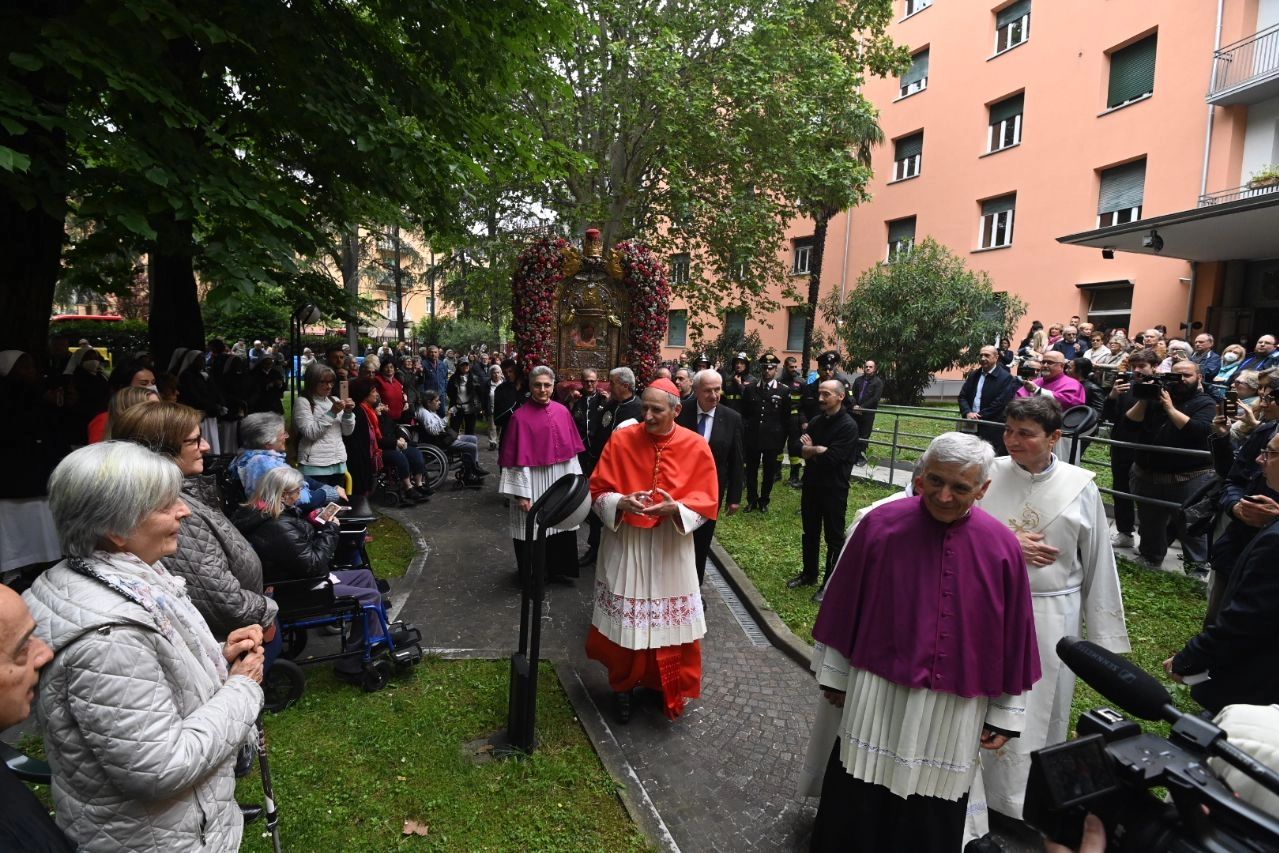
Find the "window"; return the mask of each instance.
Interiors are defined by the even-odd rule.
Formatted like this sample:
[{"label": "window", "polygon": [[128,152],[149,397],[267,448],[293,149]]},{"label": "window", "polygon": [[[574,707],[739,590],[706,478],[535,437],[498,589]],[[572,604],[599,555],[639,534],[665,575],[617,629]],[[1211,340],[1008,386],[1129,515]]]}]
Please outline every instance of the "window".
[{"label": "window", "polygon": [[995,152],[1019,144],[1021,139],[1024,104],[1024,92],[990,105],[989,113],[988,152]]},{"label": "window", "polygon": [[730,311],[725,314],[724,325],[724,332],[731,335],[745,335],[746,316],[744,312],[738,311]]},{"label": "window", "polygon": [[1016,200],[1016,193],[982,202],[982,213],[979,246],[983,249],[997,248],[1011,245],[1013,237],[1014,216]]},{"label": "window", "polygon": [[674,255],[670,257],[670,283],[675,284],[687,284],[690,280],[690,271],[691,267],[690,256],[687,252]]},{"label": "window", "polygon": [[804,332],[807,315],[807,309],[803,307],[791,307],[788,313],[787,335],[786,350],[791,351],[801,351],[803,347]]},{"label": "window", "polygon": [[1029,38],[1031,0],[1018,0],[1012,4],[996,12],[996,32],[995,53],[998,54],[1025,42]]},{"label": "window", "polygon": [[905,97],[924,90],[927,86],[929,59],[929,50],[925,49],[913,55],[911,65],[907,72],[900,79],[900,96]]},{"label": "window", "polygon": [[904,17],[908,17],[931,6],[933,0],[904,0]]},{"label": "window", "polygon": [[1157,38],[1156,34],[1110,54],[1110,71],[1107,108],[1114,108],[1150,95],[1153,91]]},{"label": "window", "polygon": [[895,140],[894,167],[893,180],[897,181],[916,176],[920,173],[923,141],[923,131]]},{"label": "window", "polygon": [[1132,304],[1133,283],[1125,280],[1090,284],[1077,285],[1089,295],[1090,301],[1086,316],[1087,321],[1102,329],[1130,328]]},{"label": "window", "polygon": [[890,263],[899,258],[908,256],[915,240],[916,222],[916,217],[912,216],[887,223],[888,237],[886,262]]},{"label": "window", "polygon": [[682,347],[687,345],[687,310],[669,310],[668,315],[668,332],[666,345]]},{"label": "window", "polygon": [[812,237],[799,240],[795,240],[793,249],[794,253],[792,271],[793,274],[809,274],[814,243]]},{"label": "window", "polygon": [[1101,171],[1097,228],[1102,228],[1131,222],[1141,218],[1144,193],[1144,181],[1147,161],[1143,158],[1137,161]]}]

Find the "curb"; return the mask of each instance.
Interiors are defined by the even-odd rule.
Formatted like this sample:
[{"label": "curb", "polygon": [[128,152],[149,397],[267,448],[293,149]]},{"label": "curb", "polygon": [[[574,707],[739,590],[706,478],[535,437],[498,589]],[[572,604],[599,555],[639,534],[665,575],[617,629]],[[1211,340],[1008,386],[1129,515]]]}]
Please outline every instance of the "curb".
[{"label": "curb", "polygon": [[571,663],[556,660],[554,666],[557,678],[607,773],[616,781],[620,781],[618,796],[631,819],[642,834],[659,849],[668,853],[680,853],[680,849],[647,792],[634,768],[626,758],[606,720],[590,696],[575,667]]},{"label": "curb", "polygon": [[712,539],[710,556],[726,581],[732,588],[772,644],[803,669],[808,672],[814,648],[794,634],[768,603],[743,570],[720,544],[717,539]]}]

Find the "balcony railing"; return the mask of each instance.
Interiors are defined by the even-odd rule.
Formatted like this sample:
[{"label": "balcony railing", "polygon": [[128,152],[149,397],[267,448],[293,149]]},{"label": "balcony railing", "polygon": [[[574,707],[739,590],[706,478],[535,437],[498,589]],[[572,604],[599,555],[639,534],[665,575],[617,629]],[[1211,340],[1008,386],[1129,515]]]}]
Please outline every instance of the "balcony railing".
[{"label": "balcony railing", "polygon": [[1272,83],[1279,84],[1279,23],[1218,50],[1214,54],[1213,73],[1207,101],[1214,104],[1251,103],[1271,96],[1267,84]]},{"label": "balcony railing", "polygon": [[1202,208],[1220,204],[1277,192],[1279,188],[1279,183],[1266,186],[1255,186],[1247,184],[1243,186],[1219,191],[1201,196],[1198,202],[1198,207]]}]

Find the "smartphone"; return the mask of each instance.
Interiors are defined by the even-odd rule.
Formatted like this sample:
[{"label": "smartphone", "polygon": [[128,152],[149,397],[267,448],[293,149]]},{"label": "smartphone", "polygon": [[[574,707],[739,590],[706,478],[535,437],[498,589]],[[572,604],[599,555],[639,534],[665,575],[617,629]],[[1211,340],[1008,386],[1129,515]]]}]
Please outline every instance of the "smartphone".
[{"label": "smartphone", "polygon": [[319,520],[327,523],[335,519],[337,515],[342,509],[341,505],[331,502],[322,509],[318,515]]},{"label": "smartphone", "polygon": [[1223,407],[1223,413],[1229,418],[1236,418],[1239,412],[1238,405],[1238,392],[1232,388],[1227,391]]},{"label": "smartphone", "polygon": [[344,401],[349,398],[349,380],[344,379],[339,382],[338,389],[339,398]]}]

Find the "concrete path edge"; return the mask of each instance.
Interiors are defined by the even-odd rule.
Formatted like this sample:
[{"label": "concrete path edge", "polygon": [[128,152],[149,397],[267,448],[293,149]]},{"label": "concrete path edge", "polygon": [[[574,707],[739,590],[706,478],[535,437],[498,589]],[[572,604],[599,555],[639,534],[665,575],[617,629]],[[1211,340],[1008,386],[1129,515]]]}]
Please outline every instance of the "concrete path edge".
[{"label": "concrete path edge", "polygon": [[806,670],[810,667],[813,647],[793,633],[759,591],[744,571],[716,539],[712,543],[710,556],[727,582],[734,590],[743,604],[773,645]]}]

